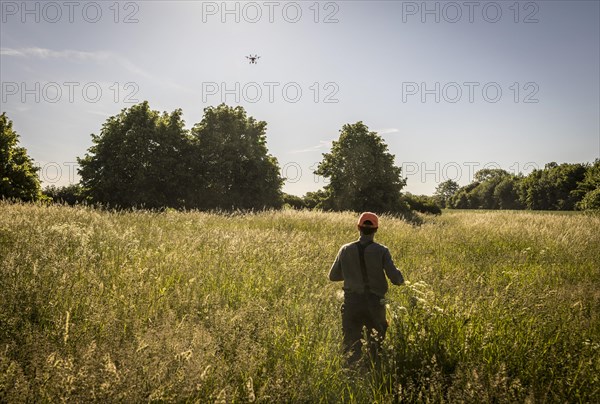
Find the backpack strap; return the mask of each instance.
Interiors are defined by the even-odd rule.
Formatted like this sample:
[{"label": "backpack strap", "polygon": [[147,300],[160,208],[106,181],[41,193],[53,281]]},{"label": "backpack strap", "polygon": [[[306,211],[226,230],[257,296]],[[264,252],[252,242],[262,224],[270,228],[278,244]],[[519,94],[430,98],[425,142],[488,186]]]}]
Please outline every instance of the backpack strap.
[{"label": "backpack strap", "polygon": [[364,290],[366,294],[370,292],[369,282],[364,254],[366,247],[373,243],[373,241],[369,241],[364,245],[358,241],[355,243],[358,249],[359,255],[362,278],[364,285]]}]

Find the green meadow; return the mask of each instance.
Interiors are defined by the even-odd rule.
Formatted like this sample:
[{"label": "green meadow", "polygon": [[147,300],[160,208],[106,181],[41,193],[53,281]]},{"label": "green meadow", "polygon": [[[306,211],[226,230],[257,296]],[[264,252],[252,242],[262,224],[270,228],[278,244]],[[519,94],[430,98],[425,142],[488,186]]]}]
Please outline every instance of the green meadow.
[{"label": "green meadow", "polygon": [[389,333],[384,346],[381,369],[344,370],[341,355],[341,284],[329,282],[327,273],[341,244],[356,240],[356,214],[284,210],[245,214],[225,214],[194,212],[112,212],[83,207],[0,203],[0,402],[335,402],[531,402],[600,402],[600,216],[580,214],[540,214],[522,211],[446,211],[440,216],[424,216],[420,226],[383,216],[375,239],[388,247],[408,282],[404,287],[390,287],[388,298]]}]

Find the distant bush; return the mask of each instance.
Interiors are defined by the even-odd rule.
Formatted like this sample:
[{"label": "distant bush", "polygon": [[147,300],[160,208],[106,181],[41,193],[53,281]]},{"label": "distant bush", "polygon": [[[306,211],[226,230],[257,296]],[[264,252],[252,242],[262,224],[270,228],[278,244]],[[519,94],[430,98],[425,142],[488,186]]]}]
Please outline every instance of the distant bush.
[{"label": "distant bush", "polygon": [[591,191],[586,194],[581,201],[577,203],[576,207],[580,210],[600,210],[600,188]]},{"label": "distant bush", "polygon": [[65,204],[70,205],[74,205],[83,202],[84,198],[82,194],[82,187],[78,184],[71,184],[71,185],[59,187],[54,186],[54,185],[46,187],[43,191],[44,195],[52,199],[52,202]]},{"label": "distant bush", "polygon": [[305,208],[307,207],[303,198],[298,196],[285,193],[283,193],[283,204],[295,209],[299,210]]},{"label": "distant bush", "polygon": [[322,205],[326,204],[327,196],[327,192],[322,189],[312,192],[307,192],[303,197],[304,204],[306,208],[311,209],[322,209],[326,208]]},{"label": "distant bush", "polygon": [[401,197],[408,205],[410,209],[418,212],[438,215],[442,213],[441,208],[437,203],[434,197],[423,195],[414,195],[410,193],[406,193]]}]

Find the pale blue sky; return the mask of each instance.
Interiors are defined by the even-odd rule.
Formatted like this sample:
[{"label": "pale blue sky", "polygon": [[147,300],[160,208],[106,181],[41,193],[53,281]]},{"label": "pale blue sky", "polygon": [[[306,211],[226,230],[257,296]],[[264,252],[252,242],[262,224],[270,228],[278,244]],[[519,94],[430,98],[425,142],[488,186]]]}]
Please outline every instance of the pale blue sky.
[{"label": "pale blue sky", "polygon": [[[269,21],[269,5],[265,2],[228,2],[227,7],[235,12],[223,15],[222,2],[169,1],[107,2],[76,2],[72,7],[60,2],[27,2],[1,2],[0,54],[1,110],[7,112],[30,155],[43,166],[42,176],[46,183],[68,184],[68,166],[91,145],[90,133],[98,133],[106,118],[133,104],[127,96],[134,92],[133,99],[149,101],[152,108],[163,111],[182,107],[188,128],[201,119],[204,107],[218,104],[224,99],[230,105],[243,105],[251,116],[268,122],[268,146],[290,179],[283,190],[299,195],[323,186],[311,173],[343,125],[361,120],[372,130],[380,132],[408,178],[408,192],[432,194],[438,182],[451,178],[463,185],[471,181],[473,172],[487,164],[527,172],[548,162],[590,162],[600,156],[600,9],[598,1],[520,1],[474,2],[471,10],[462,2],[341,1],[333,2],[273,2],[273,22]],[[239,82],[239,103],[224,89],[234,90]],[[257,65],[249,64],[246,55],[260,54]],[[291,102],[297,87],[303,92],[297,103]],[[421,82],[430,92],[422,103]],[[423,4],[435,13],[422,15]],[[56,166],[62,166],[62,177],[57,178]],[[103,92],[95,103],[96,87]],[[270,87],[274,90],[272,102],[268,99]],[[303,12],[295,23],[297,8]],[[493,103],[498,88],[503,92]],[[337,22],[324,23],[326,17]]]}]

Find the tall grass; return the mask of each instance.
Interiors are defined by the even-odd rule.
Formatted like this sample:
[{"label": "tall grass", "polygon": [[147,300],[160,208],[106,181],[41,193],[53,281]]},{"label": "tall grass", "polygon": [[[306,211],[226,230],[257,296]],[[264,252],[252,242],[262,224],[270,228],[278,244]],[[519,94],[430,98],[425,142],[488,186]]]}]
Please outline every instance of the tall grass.
[{"label": "tall grass", "polygon": [[524,212],[447,212],[440,217],[427,217],[419,227],[384,216],[376,240],[388,246],[409,284],[391,288],[388,298],[389,335],[385,342],[381,369],[357,373],[344,371],[340,354],[340,284],[328,282],[326,275],[340,245],[356,238],[354,214],[286,211],[230,215],[199,213],[104,212],[89,208],[0,203],[0,402],[42,401],[361,402],[599,402],[600,388],[600,217],[578,215],[542,215]]}]

